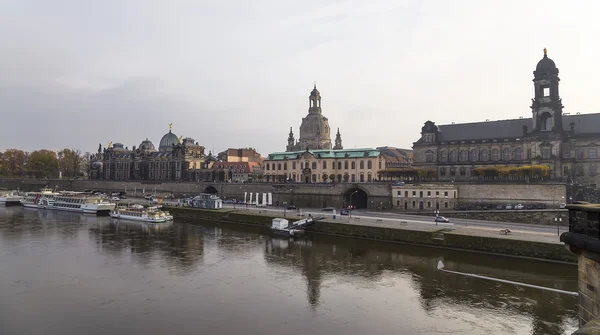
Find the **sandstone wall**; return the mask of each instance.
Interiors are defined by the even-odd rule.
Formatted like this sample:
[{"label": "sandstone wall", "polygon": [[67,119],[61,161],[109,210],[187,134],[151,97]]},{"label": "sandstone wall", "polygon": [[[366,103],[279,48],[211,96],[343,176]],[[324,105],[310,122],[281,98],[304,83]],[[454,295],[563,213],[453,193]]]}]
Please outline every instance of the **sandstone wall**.
[{"label": "sandstone wall", "polygon": [[553,205],[557,207],[559,203],[565,203],[567,189],[565,184],[506,184],[502,183],[492,184],[483,184],[457,183],[459,200],[460,204],[483,202],[481,203],[516,204],[543,203],[551,206]]}]

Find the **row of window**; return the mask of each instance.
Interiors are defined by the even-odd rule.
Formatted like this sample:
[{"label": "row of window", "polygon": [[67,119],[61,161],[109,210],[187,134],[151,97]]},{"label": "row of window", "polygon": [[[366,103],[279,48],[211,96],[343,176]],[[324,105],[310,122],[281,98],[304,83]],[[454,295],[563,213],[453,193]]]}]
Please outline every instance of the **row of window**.
[{"label": "row of window", "polygon": [[[408,209],[409,207],[409,202],[405,200],[404,205],[405,209]],[[412,208],[417,208],[417,203],[416,201],[412,201]],[[432,203],[433,202],[429,201],[427,203],[427,208],[432,208]],[[419,209],[423,209],[425,203],[421,202],[419,204]],[[444,202],[444,208],[448,208],[449,206],[448,202]],[[397,200],[397,206],[400,207],[401,205],[401,201],[399,200]],[[439,207],[439,203],[435,205],[438,207]]]},{"label": "row of window", "polygon": [[[598,157],[598,153],[597,148],[588,148],[587,151],[587,157],[585,157],[585,149],[581,148],[577,148],[575,151],[575,158],[578,159],[582,159],[586,158],[593,159],[597,159]],[[569,158],[568,155],[568,151],[567,153],[565,158]]]},{"label": "row of window", "polygon": [[[266,163],[266,170],[283,170],[285,171],[289,169],[286,161],[282,164],[282,163]],[[306,162],[300,162],[300,169],[309,168],[309,167],[314,170],[317,169],[317,162],[313,162],[310,165],[308,161]],[[343,161],[343,169],[352,169],[356,169],[356,161]],[[365,169],[365,161],[361,160],[359,163],[359,169]],[[372,161],[368,160],[366,163],[367,169],[372,169]],[[337,169],[340,170],[342,169],[342,162],[338,160],[337,165]],[[327,161],[322,161],[322,169],[327,169]],[[296,162],[292,162],[292,170],[296,170]],[[332,169],[336,169],[335,161],[332,165]],[[381,160],[379,163],[379,167],[381,170]]]},{"label": "row of window", "polygon": [[[492,149],[491,151],[487,149],[483,149],[480,151],[473,149],[469,151],[465,149],[463,150],[450,150],[449,152],[442,150],[440,154],[440,162],[448,162],[487,161],[491,160],[494,161],[498,161],[523,160],[523,150],[520,148],[516,148],[513,152],[509,148],[505,148],[501,151],[498,149]],[[542,156],[548,156],[545,158],[550,158],[551,151],[551,147],[544,147],[542,150]],[[433,161],[433,155],[431,155],[431,161]]]},{"label": "row of window", "polygon": [[[330,180],[329,174],[326,180],[323,179],[321,175],[313,174],[310,177],[310,181],[314,182],[327,181],[335,181],[340,182],[345,181],[356,182],[357,178],[355,174],[350,175],[348,174],[343,175],[339,174],[335,176],[335,180]],[[297,174],[289,174],[286,178],[296,181],[307,181],[302,178],[308,178],[308,176]],[[365,173],[360,173],[358,181],[361,182],[365,182]],[[371,172],[368,172],[366,178],[367,183],[373,180]],[[268,181],[271,179],[276,179],[278,175],[266,175],[266,180]]]},{"label": "row of window", "polygon": [[[119,170],[129,170],[130,166],[131,163],[127,162],[117,162],[113,163],[106,163],[106,169],[110,169],[113,168]],[[149,168],[152,169],[171,169],[172,165],[173,162],[155,162],[151,161],[150,163],[149,161]],[[135,162],[135,168],[139,170],[139,162]],[[180,162],[175,162],[176,164],[176,168],[179,169],[180,167]]]},{"label": "row of window", "polygon": [[[417,191],[415,190],[410,191],[406,190],[404,192],[404,197],[409,197],[409,192],[412,192],[412,197],[416,197],[417,195]],[[433,196],[433,191],[429,190],[427,191],[426,192],[426,196],[429,197]],[[419,191],[419,198],[423,198],[425,193],[424,192],[426,191]],[[439,197],[441,196],[441,192],[439,191],[435,191],[435,197]],[[443,197],[448,197],[449,193],[449,191],[443,191]],[[402,192],[404,191],[398,190],[397,193],[397,197],[402,197]],[[451,191],[453,192],[453,196],[455,199],[457,194],[456,191]]]}]

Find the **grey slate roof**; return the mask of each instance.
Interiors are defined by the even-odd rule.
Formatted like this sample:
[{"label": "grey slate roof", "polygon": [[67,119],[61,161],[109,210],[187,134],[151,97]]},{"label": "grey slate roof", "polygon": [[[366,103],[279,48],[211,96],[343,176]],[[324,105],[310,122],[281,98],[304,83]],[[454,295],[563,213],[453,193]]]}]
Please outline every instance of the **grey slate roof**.
[{"label": "grey slate roof", "polygon": [[[533,122],[532,118],[525,118],[523,119],[517,119],[493,121],[458,124],[439,125],[438,128],[440,132],[440,141],[447,141],[472,140],[489,139],[519,138],[523,136],[523,126],[526,125],[529,133],[533,127]],[[575,134],[579,134],[600,133],[600,113],[592,114],[568,115],[563,115],[563,130],[569,131],[571,122],[575,122]]]}]

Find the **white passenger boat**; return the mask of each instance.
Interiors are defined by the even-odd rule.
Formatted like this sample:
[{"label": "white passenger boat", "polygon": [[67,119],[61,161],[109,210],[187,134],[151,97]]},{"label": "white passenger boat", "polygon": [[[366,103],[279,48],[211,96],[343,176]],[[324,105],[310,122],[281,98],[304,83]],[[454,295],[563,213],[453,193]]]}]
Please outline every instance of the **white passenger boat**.
[{"label": "white passenger boat", "polygon": [[22,197],[18,195],[15,191],[12,191],[0,190],[0,205],[10,206],[11,205],[20,205]]},{"label": "white passenger boat", "polygon": [[[38,192],[27,192],[23,198],[21,199],[21,203],[24,207],[29,208],[46,208],[43,206],[48,206],[48,202],[53,200],[55,196],[60,194],[55,192],[51,189],[47,188],[43,188]],[[41,204],[45,202],[45,205]]]},{"label": "white passenger boat", "polygon": [[28,192],[22,202],[25,207],[42,209],[66,211],[89,214],[102,215],[107,215],[115,208],[116,204],[106,201],[101,196],[95,196],[78,192],[65,191],[61,192],[54,192],[48,189],[44,189],[39,192]]},{"label": "white passenger boat", "polygon": [[148,209],[130,207],[126,208],[119,207],[115,209],[110,212],[110,216],[117,219],[148,222],[149,223],[159,223],[166,222],[167,220],[161,211],[153,210],[146,210]]}]

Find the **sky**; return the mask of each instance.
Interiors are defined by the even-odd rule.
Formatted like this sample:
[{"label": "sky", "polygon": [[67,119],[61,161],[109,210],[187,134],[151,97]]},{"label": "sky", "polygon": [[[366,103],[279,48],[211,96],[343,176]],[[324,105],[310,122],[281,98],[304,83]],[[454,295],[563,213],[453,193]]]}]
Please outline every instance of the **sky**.
[{"label": "sky", "polygon": [[545,46],[560,71],[560,93],[566,113],[600,113],[595,72],[600,71],[598,36],[600,1],[506,1],[301,0],[219,0],[114,0],[92,1],[70,0],[0,0],[0,150],[15,148],[26,150],[74,148],[92,153],[109,142],[119,142],[130,148],[148,137],[156,146],[172,122],[174,134],[193,138],[209,150],[219,152],[227,148],[254,147],[263,155],[285,149],[290,126],[298,139],[301,120],[308,112],[308,97],[315,81],[322,96],[323,114],[328,117],[333,136],[339,126],[345,148],[391,146],[410,148],[427,120],[442,124],[531,117],[532,74]]}]

